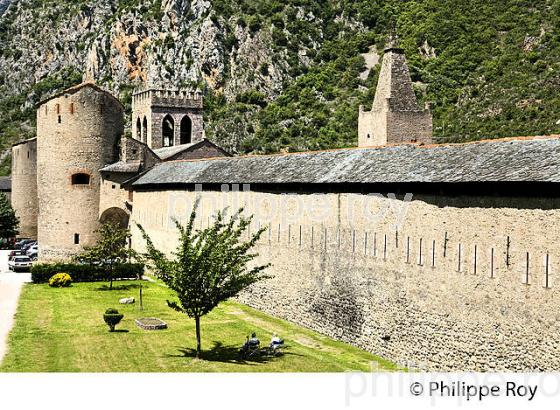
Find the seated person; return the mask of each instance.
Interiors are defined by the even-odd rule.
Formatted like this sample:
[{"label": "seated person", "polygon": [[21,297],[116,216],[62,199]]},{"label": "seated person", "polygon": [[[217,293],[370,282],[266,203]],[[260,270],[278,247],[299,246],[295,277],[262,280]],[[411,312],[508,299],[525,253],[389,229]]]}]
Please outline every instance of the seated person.
[{"label": "seated person", "polygon": [[284,343],[284,341],[277,336],[278,335],[274,333],[271,339],[270,345],[268,345],[272,348],[276,348]]},{"label": "seated person", "polygon": [[251,335],[251,338],[247,340],[248,346],[255,347],[260,345],[260,341],[259,340],[256,336],[256,334],[254,331]]}]

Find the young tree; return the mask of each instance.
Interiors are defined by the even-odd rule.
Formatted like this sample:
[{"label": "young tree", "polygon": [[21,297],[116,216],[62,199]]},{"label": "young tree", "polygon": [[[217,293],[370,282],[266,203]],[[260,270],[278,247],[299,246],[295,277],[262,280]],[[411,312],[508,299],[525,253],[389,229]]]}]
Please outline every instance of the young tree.
[{"label": "young tree", "polygon": [[110,289],[112,289],[113,281],[113,270],[116,263],[127,261],[129,258],[137,256],[134,250],[128,247],[128,240],[131,236],[130,232],[128,228],[123,228],[116,224],[110,223],[106,223],[101,226],[101,228],[96,231],[99,235],[99,239],[93,247],[86,248],[83,252],[76,257],[76,259],[101,265],[106,269],[110,283]]},{"label": "young tree", "polygon": [[0,238],[5,239],[11,238],[15,237],[18,233],[19,219],[16,215],[8,199],[4,193],[0,193]]},{"label": "young tree", "polygon": [[242,217],[243,208],[226,221],[225,212],[218,212],[213,225],[203,230],[194,230],[194,222],[196,218],[197,201],[186,226],[177,221],[175,223],[180,235],[177,249],[172,254],[172,260],[156,248],[142,226],[137,224],[147,244],[146,259],[150,264],[155,274],[177,294],[178,302],[167,301],[169,307],[187,315],[195,320],[197,345],[195,357],[200,358],[201,350],[200,318],[208,313],[221,302],[233,297],[252,284],[267,277],[262,273],[270,264],[248,267],[249,263],[259,254],[249,252],[266,229],[262,227],[246,241],[242,241],[242,236],[247,230],[253,217]]}]

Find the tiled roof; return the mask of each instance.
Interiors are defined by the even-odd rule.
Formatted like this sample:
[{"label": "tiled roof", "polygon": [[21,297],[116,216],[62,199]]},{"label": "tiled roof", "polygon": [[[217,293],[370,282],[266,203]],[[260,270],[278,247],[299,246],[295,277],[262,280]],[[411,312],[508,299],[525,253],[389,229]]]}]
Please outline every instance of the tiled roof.
[{"label": "tiled roof", "polygon": [[140,161],[132,161],[130,162],[121,161],[108,165],[99,170],[102,172],[108,172],[129,173],[135,173],[139,172],[141,164]]},{"label": "tiled roof", "polygon": [[239,184],[326,183],[399,183],[520,182],[560,182],[560,136],[481,141],[472,143],[422,146],[412,144],[367,148],[358,148],[280,155],[235,157],[200,160],[162,162],[132,182],[134,186],[172,184]]},{"label": "tiled roof", "polygon": [[224,156],[231,156],[228,153],[218,146],[207,139],[203,139],[199,141],[187,144],[183,144],[169,147],[165,147],[157,149],[154,149],[154,151],[159,158],[164,161],[169,160],[173,160],[173,156],[174,157],[183,152],[188,151],[193,151],[201,147],[206,146],[210,146],[222,152]]},{"label": "tiled roof", "polygon": [[109,96],[115,101],[122,107],[123,106],[119,99],[112,95],[109,91],[105,90],[97,85],[91,81],[87,81],[68,88],[62,91],[52,95],[40,101],[37,105],[38,107],[51,100],[62,96],[66,94],[73,94],[82,89],[86,87],[92,88],[98,92],[107,94]]},{"label": "tiled roof", "polygon": [[177,154],[190,149],[192,147],[199,144],[201,142],[196,142],[192,143],[160,148],[153,150],[160,159],[165,160],[172,157]]},{"label": "tiled roof", "polygon": [[14,147],[20,145],[26,144],[32,142],[34,142],[38,139],[35,137],[32,138],[20,141],[12,145],[12,147]]}]

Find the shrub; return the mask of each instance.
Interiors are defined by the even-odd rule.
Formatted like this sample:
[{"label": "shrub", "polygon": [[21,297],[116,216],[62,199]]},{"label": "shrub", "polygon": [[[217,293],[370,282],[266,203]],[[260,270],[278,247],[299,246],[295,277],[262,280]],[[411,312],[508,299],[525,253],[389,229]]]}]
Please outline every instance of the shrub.
[{"label": "shrub", "polygon": [[54,287],[67,287],[71,285],[72,281],[72,280],[71,276],[67,273],[58,273],[54,275],[49,279],[49,286]]},{"label": "shrub", "polygon": [[[236,101],[242,103],[254,105],[257,105],[263,108],[267,105],[266,96],[260,92],[253,90],[251,90],[244,93],[240,94],[236,96]],[[266,69],[268,73],[268,65],[266,65]]]},{"label": "shrub", "polygon": [[108,308],[103,316],[105,322],[109,327],[111,333],[115,330],[115,326],[121,321],[124,316],[124,315],[119,313],[117,309],[109,308],[109,310]]},{"label": "shrub", "polygon": [[[31,275],[33,283],[47,283],[54,274],[61,272],[65,272],[69,274],[74,282],[87,282],[104,281],[108,280],[107,273],[104,267],[97,265],[70,263],[56,263],[52,264],[42,263],[32,265],[31,271]],[[122,263],[114,266],[113,271],[113,279],[136,279],[141,277],[144,271],[144,265],[139,263]]]}]

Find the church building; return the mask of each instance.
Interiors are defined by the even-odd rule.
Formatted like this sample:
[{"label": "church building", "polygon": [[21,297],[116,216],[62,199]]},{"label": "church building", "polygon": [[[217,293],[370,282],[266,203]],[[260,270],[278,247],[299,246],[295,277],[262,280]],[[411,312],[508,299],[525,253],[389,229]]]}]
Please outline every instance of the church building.
[{"label": "church building", "polygon": [[96,230],[106,221],[131,227],[131,246],[141,253],[146,245],[136,225],[141,224],[159,250],[173,252],[179,242],[174,220],[185,221],[196,201],[200,202],[195,228],[209,227],[217,210],[242,208],[253,217],[249,232],[267,228],[255,247],[258,263],[271,263],[270,278],[255,285],[239,298],[244,303],[378,354],[404,367],[414,363],[422,370],[443,371],[559,370],[560,345],[547,343],[557,339],[560,307],[560,149],[560,136],[513,138],[458,144],[432,144],[432,116],[429,109],[419,107],[402,49],[391,43],[385,50],[376,94],[370,112],[359,107],[358,147],[316,152],[233,157],[204,137],[203,98],[199,91],[142,89],[133,94],[132,137],[124,137],[124,107],[115,97],[90,82],[75,86],[40,103],[37,110],[37,138],[13,146],[12,203],[21,221],[22,236],[38,237],[41,261],[65,259],[97,241]]}]

